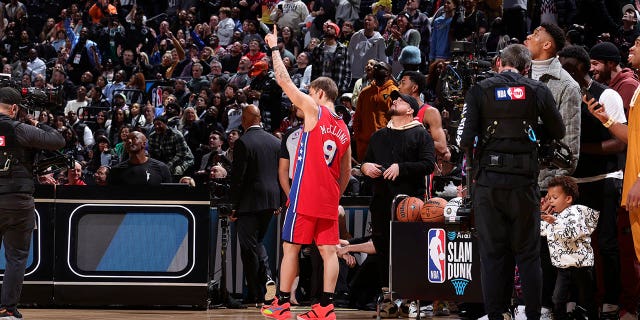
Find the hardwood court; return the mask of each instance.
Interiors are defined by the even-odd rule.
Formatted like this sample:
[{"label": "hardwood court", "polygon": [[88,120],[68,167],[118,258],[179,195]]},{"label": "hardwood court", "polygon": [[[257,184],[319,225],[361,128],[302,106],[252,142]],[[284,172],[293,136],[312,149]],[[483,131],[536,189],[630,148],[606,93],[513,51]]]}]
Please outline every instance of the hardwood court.
[{"label": "hardwood court", "polygon": [[[20,309],[25,320],[102,320],[106,319],[113,320],[166,320],[170,319],[193,320],[227,319],[246,320],[262,320],[266,318],[261,315],[259,309],[253,308],[240,310],[218,309],[202,311],[186,310],[125,310],[119,309],[107,310],[85,309]],[[343,320],[352,320],[375,319],[375,312],[369,311],[338,310],[336,314],[338,319]],[[308,311],[309,307],[299,307],[292,310],[293,320],[296,314]]]}]

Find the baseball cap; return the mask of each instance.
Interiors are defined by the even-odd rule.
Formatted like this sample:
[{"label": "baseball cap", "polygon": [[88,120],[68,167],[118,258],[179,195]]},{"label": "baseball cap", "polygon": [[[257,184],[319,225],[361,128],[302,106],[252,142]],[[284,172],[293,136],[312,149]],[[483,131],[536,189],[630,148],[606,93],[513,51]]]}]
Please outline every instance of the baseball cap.
[{"label": "baseball cap", "polygon": [[622,15],[624,15],[627,11],[631,10],[635,12],[636,10],[635,6],[632,4],[627,4],[622,7]]},{"label": "baseball cap", "polygon": [[22,100],[22,97],[20,92],[16,89],[9,87],[4,87],[0,88],[0,103],[8,104],[11,105],[16,104],[20,104]]},{"label": "baseball cap", "polygon": [[252,67],[250,73],[250,77],[255,77],[262,73],[262,71],[268,70],[269,68],[268,64],[266,62],[262,61],[257,61]]},{"label": "baseball cap", "polygon": [[395,90],[391,92],[391,97],[393,102],[394,101],[399,98],[408,103],[409,105],[413,110],[413,115],[416,116],[418,111],[420,107],[417,101],[412,96],[405,94],[400,93],[398,90]]}]

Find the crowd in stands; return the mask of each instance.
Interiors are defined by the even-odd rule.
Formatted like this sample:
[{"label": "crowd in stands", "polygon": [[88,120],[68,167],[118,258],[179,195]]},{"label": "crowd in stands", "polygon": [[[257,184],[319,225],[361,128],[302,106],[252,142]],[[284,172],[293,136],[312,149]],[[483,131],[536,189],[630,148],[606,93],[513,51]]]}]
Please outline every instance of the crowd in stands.
[{"label": "crowd in stands", "polygon": [[[129,158],[124,142],[129,133],[137,131],[147,136],[147,155],[167,165],[175,183],[185,176],[194,176],[196,184],[209,178],[231,175],[234,143],[242,134],[241,120],[244,107],[252,103],[260,109],[263,129],[279,137],[299,123],[294,108],[275,81],[270,59],[271,51],[279,51],[294,83],[303,91],[316,77],[325,76],[334,79],[340,92],[335,108],[352,129],[353,141],[368,141],[370,134],[387,125],[388,92],[414,85],[421,100],[441,111],[444,86],[441,76],[452,58],[452,45],[458,41],[471,42],[476,59],[489,59],[509,44],[525,42],[527,35],[543,24],[559,25],[569,44],[590,48],[600,42],[612,43],[619,52],[619,57],[602,55],[591,62],[605,65],[592,70],[595,80],[609,84],[604,75],[609,62],[617,62],[619,71],[637,80],[637,75],[625,68],[629,49],[640,34],[638,9],[633,1],[523,0],[331,0],[226,0],[138,1],[134,0],[24,1],[10,0],[0,6],[0,54],[3,73],[10,75],[13,86],[45,91],[47,97],[36,117],[61,131],[67,143],[61,151],[78,161],[72,172],[38,179],[44,183],[77,184],[84,179],[87,184],[106,185],[109,168]],[[278,47],[268,48],[263,37],[276,24],[279,30]],[[402,82],[402,73],[416,70],[426,77],[423,81]],[[353,163],[357,164],[366,149],[354,153]],[[438,157],[449,160],[449,150],[439,150]],[[628,112],[629,97],[623,95],[624,104]],[[442,113],[443,122],[450,116]]]}]

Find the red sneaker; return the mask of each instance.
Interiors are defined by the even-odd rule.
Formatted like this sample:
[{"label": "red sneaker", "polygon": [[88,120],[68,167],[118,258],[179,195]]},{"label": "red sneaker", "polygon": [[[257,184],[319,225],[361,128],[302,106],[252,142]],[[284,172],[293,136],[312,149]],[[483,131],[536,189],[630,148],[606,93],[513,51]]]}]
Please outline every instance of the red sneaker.
[{"label": "red sneaker", "polygon": [[297,316],[297,320],[317,319],[322,320],[335,320],[336,318],[335,312],[333,303],[328,305],[329,306],[323,307],[319,304],[313,304],[311,310],[305,313],[301,314]]},{"label": "red sneaker", "polygon": [[290,303],[278,304],[278,299],[275,297],[271,305],[264,305],[261,309],[261,314],[266,317],[273,319],[282,320],[289,319],[291,316],[290,307]]}]

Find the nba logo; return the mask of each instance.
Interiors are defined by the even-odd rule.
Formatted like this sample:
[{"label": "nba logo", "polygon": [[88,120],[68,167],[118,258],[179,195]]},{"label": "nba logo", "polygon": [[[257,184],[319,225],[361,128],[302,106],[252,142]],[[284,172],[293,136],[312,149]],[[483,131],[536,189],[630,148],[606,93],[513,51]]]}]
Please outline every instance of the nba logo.
[{"label": "nba logo", "polygon": [[4,148],[5,144],[5,136],[0,136],[0,146],[3,146]]},{"label": "nba logo", "polygon": [[428,281],[432,283],[443,283],[445,280],[445,241],[446,233],[444,229],[438,228],[433,228],[428,230]]}]

